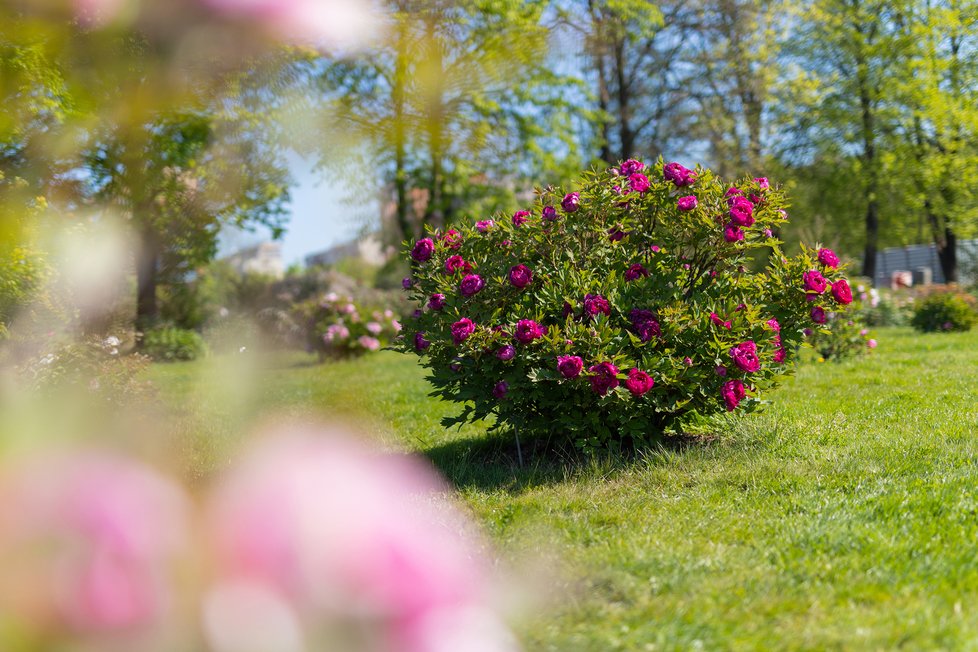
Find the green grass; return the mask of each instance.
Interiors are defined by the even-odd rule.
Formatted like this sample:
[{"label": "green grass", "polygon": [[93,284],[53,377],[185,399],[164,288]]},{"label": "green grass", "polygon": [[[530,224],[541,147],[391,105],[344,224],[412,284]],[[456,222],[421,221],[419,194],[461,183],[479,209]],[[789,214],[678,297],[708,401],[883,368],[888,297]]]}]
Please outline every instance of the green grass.
[{"label": "green grass", "polygon": [[410,358],[387,352],[367,359],[324,366],[305,365],[301,356],[274,358],[276,365],[262,370],[245,406],[198,391],[208,382],[197,380],[200,364],[154,366],[153,373],[169,404],[184,406],[181,425],[191,475],[203,475],[226,461],[246,424],[268,412],[346,414],[374,433],[429,456],[456,487],[508,559],[535,559],[560,571],[545,589],[560,597],[545,611],[516,624],[527,650],[773,650],[978,649],[978,333],[917,335],[908,330],[883,330],[876,354],[861,361],[805,365],[771,397],[772,403],[762,415],[731,420],[713,443],[659,449],[632,461],[550,459],[533,452],[520,470],[511,440],[488,438],[481,426],[446,432],[438,422],[451,408],[428,397],[422,371]]}]

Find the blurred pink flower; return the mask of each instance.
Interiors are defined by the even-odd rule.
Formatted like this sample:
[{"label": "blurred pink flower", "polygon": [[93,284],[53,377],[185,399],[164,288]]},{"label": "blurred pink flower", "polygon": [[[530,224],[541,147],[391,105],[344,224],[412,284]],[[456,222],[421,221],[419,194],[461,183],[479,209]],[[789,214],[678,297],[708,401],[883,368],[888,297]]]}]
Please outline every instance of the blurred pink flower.
[{"label": "blurred pink flower", "polygon": [[[106,453],[65,453],[21,462],[15,472],[0,475],[0,559],[18,559],[16,568],[0,563],[0,609],[7,611],[21,605],[17,581],[9,582],[11,576],[31,582],[31,590],[40,593],[41,610],[50,612],[61,627],[69,631],[105,635],[146,630],[160,623],[171,604],[169,573],[173,563],[186,546],[189,503],[179,487],[142,465]],[[12,599],[13,606],[4,603],[5,598]]]},{"label": "blurred pink flower", "polygon": [[328,50],[337,49],[354,49],[365,46],[376,34],[379,23],[369,3],[364,0],[200,0],[205,4],[229,18],[250,21],[260,27],[269,29],[276,36],[290,42],[317,46]]},{"label": "blurred pink flower", "polygon": [[[347,439],[291,432],[257,446],[219,486],[209,505],[206,522],[211,525],[214,559],[220,567],[221,587],[245,584],[263,588],[267,595],[283,597],[290,609],[320,623],[368,623],[385,642],[377,649],[419,652],[454,649],[495,651],[515,649],[506,630],[486,606],[486,576],[480,553],[483,545],[468,522],[446,496],[446,489],[426,465],[409,457],[377,454]],[[497,623],[495,637],[452,648],[453,640],[469,625],[462,616],[473,613],[487,615]],[[241,623],[246,614],[236,618],[223,614],[228,623]]]}]

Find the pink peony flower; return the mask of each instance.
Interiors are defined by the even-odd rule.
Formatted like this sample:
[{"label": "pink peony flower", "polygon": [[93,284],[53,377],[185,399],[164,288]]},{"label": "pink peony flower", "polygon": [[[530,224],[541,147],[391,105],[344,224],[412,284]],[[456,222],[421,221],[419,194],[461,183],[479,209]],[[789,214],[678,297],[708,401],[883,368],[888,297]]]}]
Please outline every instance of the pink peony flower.
[{"label": "pink peony flower", "polygon": [[692,366],[693,365],[693,361],[691,357],[687,356],[683,358],[683,364],[688,367]]},{"label": "pink peony flower", "polygon": [[96,637],[145,634],[160,628],[170,612],[177,563],[188,550],[190,503],[180,487],[142,464],[108,453],[64,451],[15,461],[0,472],[0,603],[5,605],[4,619],[9,625],[20,624]]},{"label": "pink peony flower", "polygon": [[844,305],[850,304],[853,300],[851,290],[846,280],[845,279],[841,279],[831,284],[831,291],[833,296],[838,303]]},{"label": "pink peony flower", "polygon": [[430,259],[434,251],[434,244],[431,238],[425,238],[417,241],[411,251],[411,255],[414,260],[418,262],[425,262]]},{"label": "pink peony flower", "polygon": [[692,195],[682,197],[677,200],[677,208],[681,211],[690,211],[696,208],[698,204],[696,196]]},{"label": "pink peony flower", "polygon": [[818,324],[824,324],[827,319],[824,309],[818,306],[812,307],[811,314],[812,321]]},{"label": "pink peony flower", "polygon": [[635,173],[642,172],[645,168],[644,163],[634,159],[629,159],[620,164],[620,174],[627,177]]},{"label": "pink peony flower", "polygon": [[513,225],[518,227],[523,225],[529,220],[530,212],[525,210],[521,210],[515,212],[512,217],[512,221]]},{"label": "pink peony flower", "polygon": [[733,411],[746,396],[745,389],[742,380],[734,379],[725,382],[722,387],[721,392],[727,411]]},{"label": "pink peony flower", "polygon": [[571,355],[557,356],[557,366],[558,370],[564,378],[572,379],[578,377],[583,369],[583,361],[579,356]]},{"label": "pink peony flower", "polygon": [[508,393],[509,386],[506,381],[500,381],[495,384],[492,391],[492,395],[498,400],[503,400]]},{"label": "pink peony flower", "polygon": [[517,341],[523,344],[530,344],[536,339],[544,337],[547,331],[546,327],[539,324],[532,320],[525,319],[518,321],[515,331],[514,336]]},{"label": "pink peony flower", "polygon": [[514,346],[507,344],[498,349],[496,353],[496,356],[499,360],[506,361],[512,360],[515,356],[516,350]]},{"label": "pink peony flower", "polygon": [[648,277],[650,272],[639,263],[633,263],[626,271],[624,275],[625,280],[629,282],[636,280],[641,277]]},{"label": "pink peony flower", "polygon": [[634,309],[629,312],[629,317],[633,327],[643,343],[650,341],[654,338],[661,337],[661,328],[652,311],[641,309]]},{"label": "pink peony flower", "polygon": [[448,257],[445,263],[445,269],[447,273],[453,274],[459,271],[467,272],[472,270],[472,265],[464,260],[462,256],[456,254]]},{"label": "pink peony flower", "polygon": [[476,229],[481,233],[487,233],[495,224],[493,220],[489,219],[490,220],[483,220],[476,222]]},{"label": "pink peony flower", "polygon": [[429,298],[428,305],[431,310],[439,311],[443,309],[446,303],[446,298],[444,294],[439,293],[435,293]]},{"label": "pink peony flower", "polygon": [[868,348],[872,349],[876,348],[878,344],[876,340],[874,339],[869,339],[868,341],[867,339],[867,344]]},{"label": "pink peony flower", "polygon": [[756,178],[754,180],[758,185],[761,190],[765,190],[769,189],[770,185],[768,179],[764,177]]},{"label": "pink peony flower", "polygon": [[636,368],[632,368],[628,373],[628,377],[623,384],[634,396],[638,397],[643,395],[652,389],[654,385],[654,381],[649,374]]},{"label": "pink peony flower", "polygon": [[638,173],[634,173],[628,176],[629,186],[632,191],[640,193],[647,192],[651,187],[648,179],[644,174]]},{"label": "pink peony flower", "polygon": [[366,330],[373,335],[379,335],[382,331],[382,326],[380,323],[371,321],[366,324]]},{"label": "pink peony flower", "polygon": [[544,220],[551,221],[555,220],[559,217],[554,206],[548,205],[542,209],[542,217]]},{"label": "pink peony flower", "polygon": [[485,284],[484,280],[478,275],[472,274],[464,277],[464,278],[460,284],[460,291],[463,296],[468,297],[474,296],[484,288]]},{"label": "pink peony flower", "polygon": [[572,192],[566,194],[562,200],[561,205],[563,210],[568,213],[576,212],[580,206],[580,195],[576,192]]},{"label": "pink peony flower", "polygon": [[605,396],[611,390],[619,386],[619,382],[617,375],[618,371],[617,367],[609,362],[601,362],[589,368],[590,375],[589,380],[593,391],[601,396]]},{"label": "pink peony flower", "polygon": [[663,171],[663,176],[665,180],[672,181],[676,187],[682,187],[690,185],[695,182],[697,175],[687,168],[676,162],[672,162],[665,165]]},{"label": "pink peony flower", "polygon": [[[415,334],[414,339],[414,346],[416,350],[421,351],[426,350],[432,344],[424,336],[424,332],[419,331]],[[453,332],[454,335],[454,329]]]},{"label": "pink peony flower", "polygon": [[402,280],[402,288],[406,290],[410,290],[413,286],[413,282],[411,277],[404,277]]},{"label": "pink peony flower", "polygon": [[722,365],[719,365],[715,367],[715,371],[716,375],[723,377],[727,375],[728,371],[726,367]]},{"label": "pink peony flower", "polygon": [[760,361],[757,355],[756,346],[753,341],[748,340],[729,349],[729,354],[738,368],[747,373],[752,373],[760,370]]},{"label": "pink peony flower", "polygon": [[767,326],[773,331],[779,333],[781,329],[780,325],[777,319],[772,318],[766,322]]},{"label": "pink peony flower", "polygon": [[779,346],[776,350],[773,357],[774,362],[780,364],[784,363],[787,354],[786,350],[783,346]]},{"label": "pink peony flower", "polygon": [[509,280],[511,284],[518,289],[522,289],[526,287],[531,283],[533,278],[532,272],[525,264],[519,264],[512,267],[509,272]]},{"label": "pink peony flower", "polygon": [[826,248],[822,248],[818,250],[817,255],[818,261],[826,267],[834,269],[838,267],[840,263],[839,259],[833,250]]},{"label": "pink peony flower", "polygon": [[820,294],[824,292],[827,286],[827,281],[818,270],[810,270],[803,273],[803,281],[805,290],[809,292]]},{"label": "pink peony flower", "polygon": [[462,243],[462,236],[456,229],[450,229],[440,236],[440,241],[446,248],[453,249],[458,249]]},{"label": "pink peony flower", "polygon": [[747,199],[739,196],[732,198],[729,210],[730,223],[742,227],[749,227],[753,225],[756,220],[753,216],[754,205]]},{"label": "pink peony flower", "polygon": [[373,351],[379,350],[380,346],[380,342],[376,338],[365,335],[358,338],[358,343],[364,348],[368,350]]},{"label": "pink peony flower", "polygon": [[732,224],[727,224],[724,230],[724,237],[727,242],[735,242],[744,240],[744,233],[739,227],[731,223]]},{"label": "pink peony flower", "polygon": [[463,318],[451,325],[451,331],[454,345],[459,345],[474,333],[475,329],[475,324],[468,318]]},{"label": "pink peony flower", "polygon": [[618,242],[622,240],[627,235],[619,226],[608,229],[609,240],[612,242]]},{"label": "pink peony flower", "polygon": [[609,301],[600,295],[595,295],[587,294],[584,300],[584,317],[592,318],[599,314],[604,314],[610,316],[611,312]]},{"label": "pink peony flower", "polygon": [[715,312],[711,312],[709,316],[710,321],[716,325],[724,328],[728,330],[732,329],[732,325],[731,321],[726,321],[719,317]]}]

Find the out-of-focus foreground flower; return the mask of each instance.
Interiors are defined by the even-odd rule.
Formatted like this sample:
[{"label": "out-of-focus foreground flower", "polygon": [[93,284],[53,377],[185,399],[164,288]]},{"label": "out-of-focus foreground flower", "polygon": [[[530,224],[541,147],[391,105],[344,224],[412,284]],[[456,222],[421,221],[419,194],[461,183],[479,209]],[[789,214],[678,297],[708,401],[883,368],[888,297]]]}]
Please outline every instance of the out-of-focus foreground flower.
[{"label": "out-of-focus foreground flower", "polygon": [[342,652],[498,652],[518,649],[511,635],[491,607],[489,570],[485,545],[468,519],[455,507],[437,476],[421,462],[406,457],[379,454],[348,438],[289,431],[260,444],[204,494],[198,517],[182,487],[137,462],[110,454],[81,452],[31,458],[0,474],[0,648],[25,639],[40,649],[61,643],[94,643],[128,650],[207,649],[216,652],[331,650]]}]

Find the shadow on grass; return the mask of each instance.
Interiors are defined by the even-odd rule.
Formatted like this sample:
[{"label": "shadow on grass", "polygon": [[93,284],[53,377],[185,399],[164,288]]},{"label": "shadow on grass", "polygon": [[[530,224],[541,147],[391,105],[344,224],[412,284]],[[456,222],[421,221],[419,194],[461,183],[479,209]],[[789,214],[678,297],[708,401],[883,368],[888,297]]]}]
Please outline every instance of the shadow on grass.
[{"label": "shadow on grass", "polygon": [[638,465],[646,467],[668,464],[670,459],[688,449],[715,445],[718,439],[710,436],[690,435],[665,437],[653,448],[633,449],[588,454],[574,448],[572,444],[552,436],[520,437],[519,443],[512,431],[502,431],[475,437],[461,438],[430,447],[421,451],[457,489],[502,490],[518,493],[527,489],[570,481],[580,477],[608,477]]}]

